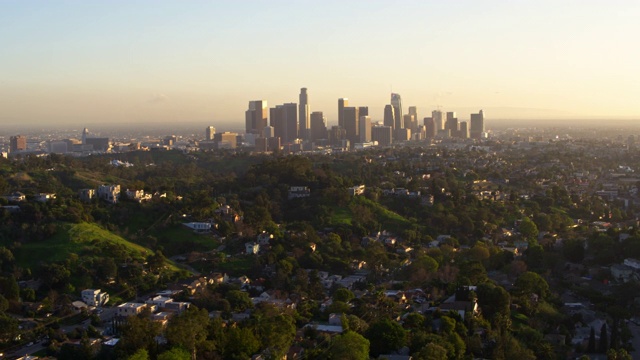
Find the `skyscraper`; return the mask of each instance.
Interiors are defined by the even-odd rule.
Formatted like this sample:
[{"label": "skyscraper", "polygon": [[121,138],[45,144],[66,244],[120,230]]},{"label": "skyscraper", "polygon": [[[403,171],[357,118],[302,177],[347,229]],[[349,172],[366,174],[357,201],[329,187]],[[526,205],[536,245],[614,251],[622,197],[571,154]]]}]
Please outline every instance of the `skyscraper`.
[{"label": "skyscraper", "polygon": [[392,136],[392,128],[389,126],[374,126],[371,133],[372,141],[377,141],[380,146],[387,146],[393,143]]},{"label": "skyscraper", "polygon": [[[395,123],[398,124],[402,121],[403,121],[403,113],[401,97],[400,95],[395,93],[391,93],[391,105],[392,105],[394,109],[394,113]],[[396,125],[396,129],[398,128]]]},{"label": "skyscraper", "polygon": [[82,143],[83,145],[86,144],[86,140],[88,136],[89,132],[87,128],[86,127],[83,129],[82,136]]},{"label": "skyscraper", "polygon": [[364,115],[360,115],[359,124],[359,138],[361,143],[371,142],[371,120],[370,116]]},{"label": "skyscraper", "polygon": [[405,114],[403,117],[403,127],[409,129],[413,132],[417,132],[417,123],[415,120],[414,115],[410,114]]},{"label": "skyscraper", "polygon": [[310,140],[327,139],[327,135],[326,120],[322,112],[313,112],[310,116]]},{"label": "skyscraper", "polygon": [[468,125],[466,121],[463,121],[459,123],[460,127],[458,134],[458,137],[465,139],[469,138],[469,136]]},{"label": "skyscraper", "polygon": [[343,111],[343,126],[346,131],[346,136],[352,145],[359,142],[359,109],[356,107],[345,107]]},{"label": "skyscraper", "polygon": [[357,109],[359,109],[359,116],[369,116],[369,113],[368,106],[361,106]]},{"label": "skyscraper", "polygon": [[436,125],[434,120],[433,117],[425,117],[423,121],[423,123],[425,127],[425,137],[428,139],[432,139],[436,137],[437,133]]},{"label": "skyscraper", "polygon": [[348,98],[339,98],[338,101],[338,126],[343,127],[344,127],[343,119],[344,119],[343,115],[343,111],[345,107],[347,107],[349,103]]},{"label": "skyscraper", "polygon": [[263,100],[258,100],[254,101],[250,101],[249,104],[248,109],[245,113],[245,133],[261,134],[265,126],[267,126],[268,120],[267,116],[268,110],[267,101]]},{"label": "skyscraper", "polygon": [[270,109],[271,122],[270,125],[274,127],[275,136],[281,138],[282,143],[288,143],[298,138],[298,121],[297,117],[298,109],[296,103],[286,103],[288,104],[278,105],[274,108]]},{"label": "skyscraper", "polygon": [[417,107],[415,106],[410,106],[408,109],[408,114],[413,115],[416,122],[417,124],[419,117],[418,119],[417,111]]},{"label": "skyscraper", "polygon": [[302,88],[299,97],[299,115],[298,113],[299,121],[299,132],[302,138],[307,139],[309,138],[310,120],[310,110],[308,100],[307,88]]},{"label": "skyscraper", "polygon": [[208,126],[206,129],[205,140],[213,140],[215,132],[215,127],[211,126]]},{"label": "skyscraper", "polygon": [[471,113],[470,124],[470,137],[473,139],[481,139],[485,130],[484,127],[484,117],[483,110],[481,110],[476,114]]},{"label": "skyscraper", "polygon": [[389,126],[392,130],[394,128],[395,124],[395,113],[394,109],[392,105],[386,105],[384,109],[384,114],[383,123],[385,126]]},{"label": "skyscraper", "polygon": [[436,132],[444,129],[445,121],[444,113],[440,110],[436,110],[432,111],[432,117],[435,123],[436,128]]},{"label": "skyscraper", "polygon": [[459,129],[459,126],[457,117],[455,112],[446,112],[446,117],[445,130],[450,130],[450,133],[452,137],[457,137],[457,133]]}]

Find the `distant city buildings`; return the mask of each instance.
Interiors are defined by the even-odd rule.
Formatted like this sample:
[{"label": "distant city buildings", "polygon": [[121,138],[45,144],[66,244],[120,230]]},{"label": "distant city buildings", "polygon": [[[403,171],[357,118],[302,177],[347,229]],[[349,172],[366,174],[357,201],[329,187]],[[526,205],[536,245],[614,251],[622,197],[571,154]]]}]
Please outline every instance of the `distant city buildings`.
[{"label": "distant city buildings", "polygon": [[310,119],[310,110],[308,100],[307,88],[302,88],[299,97],[299,115],[298,113],[299,121],[299,133],[301,138],[305,139],[309,139]]},{"label": "distant city buildings", "polygon": [[470,137],[473,139],[481,139],[485,131],[484,124],[484,114],[482,109],[476,114],[471,114],[470,123]]},{"label": "distant city buildings", "polygon": [[248,109],[245,113],[245,132],[247,133],[260,134],[264,127],[268,125],[268,108],[267,101],[261,100],[249,101]]},{"label": "distant city buildings", "polygon": [[215,127],[211,126],[208,126],[205,131],[205,140],[210,140],[208,141],[214,140],[214,135],[216,132],[216,131]]},{"label": "distant city buildings", "polygon": [[10,152],[13,153],[20,151],[24,151],[27,150],[27,140],[26,136],[22,135],[17,135],[15,136],[11,136],[10,139]]}]

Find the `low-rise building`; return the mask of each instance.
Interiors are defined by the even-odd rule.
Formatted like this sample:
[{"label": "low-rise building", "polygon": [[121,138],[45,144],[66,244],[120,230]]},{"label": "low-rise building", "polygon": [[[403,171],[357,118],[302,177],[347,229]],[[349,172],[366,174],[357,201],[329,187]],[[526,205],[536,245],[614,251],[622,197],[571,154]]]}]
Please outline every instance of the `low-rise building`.
[{"label": "low-rise building", "polygon": [[109,296],[107,292],[103,292],[99,289],[86,289],[81,292],[82,301],[87,305],[96,307],[105,305],[109,300]]},{"label": "low-rise building", "polygon": [[147,308],[148,304],[140,303],[129,302],[118,305],[117,310],[117,317],[125,317],[137,315]]},{"label": "low-rise building", "polygon": [[118,202],[120,198],[120,191],[121,193],[120,185],[102,185],[98,187],[97,193],[97,197],[110,203],[114,204]]}]

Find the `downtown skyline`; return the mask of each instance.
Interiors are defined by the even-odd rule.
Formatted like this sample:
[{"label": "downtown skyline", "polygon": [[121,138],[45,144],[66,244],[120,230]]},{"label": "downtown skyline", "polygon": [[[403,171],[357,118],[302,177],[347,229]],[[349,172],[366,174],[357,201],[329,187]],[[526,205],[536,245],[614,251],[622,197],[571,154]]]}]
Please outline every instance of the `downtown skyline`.
[{"label": "downtown skyline", "polygon": [[7,1],[0,3],[0,46],[4,47],[0,67],[0,126],[66,125],[172,123],[188,122],[242,128],[248,100],[265,99],[270,105],[298,102],[301,87],[309,88],[309,113],[322,110],[330,126],[338,123],[337,98],[346,98],[356,106],[369,106],[372,121],[381,121],[390,92],[402,94],[404,106],[416,106],[420,119],[435,109],[457,112],[462,121],[471,113],[483,108],[491,119],[640,119],[640,72],[635,70],[640,60],[640,50],[632,46],[633,34],[640,33],[640,4],[624,0],[610,3],[591,1],[523,1],[516,3],[462,1],[453,3],[403,1],[398,3],[378,2],[321,2],[254,1],[240,4],[213,2],[192,3],[135,1],[131,3]]}]

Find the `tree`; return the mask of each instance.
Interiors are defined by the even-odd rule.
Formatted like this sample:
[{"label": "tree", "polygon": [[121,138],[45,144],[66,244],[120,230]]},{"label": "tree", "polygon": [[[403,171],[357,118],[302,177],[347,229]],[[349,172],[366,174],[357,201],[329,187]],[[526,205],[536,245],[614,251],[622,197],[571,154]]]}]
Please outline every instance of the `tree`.
[{"label": "tree", "polygon": [[350,301],[355,297],[353,293],[349,290],[343,287],[339,287],[334,293],[333,296],[333,300],[336,301],[341,301],[346,303]]},{"label": "tree", "polygon": [[397,350],[406,345],[407,340],[407,336],[406,332],[401,325],[396,322],[386,318],[373,323],[366,332],[366,337],[369,339],[371,346],[370,350],[372,355],[375,356]]},{"label": "tree", "polygon": [[496,286],[491,283],[483,283],[478,285],[476,293],[478,297],[478,304],[485,319],[492,321],[496,315],[509,315],[510,295],[502,286]]},{"label": "tree", "polygon": [[538,229],[536,225],[530,218],[526,217],[524,217],[521,222],[519,226],[519,230],[525,239],[530,240],[537,239],[538,233],[539,233]]},{"label": "tree", "polygon": [[224,359],[241,360],[248,359],[260,350],[260,342],[251,329],[247,328],[233,327],[226,331],[226,339],[223,351]]},{"label": "tree", "polygon": [[595,353],[596,349],[596,342],[595,335],[595,331],[593,327],[591,327],[590,332],[590,336],[588,342],[587,352],[590,353]]},{"label": "tree", "polygon": [[440,345],[435,343],[429,343],[414,355],[412,358],[416,360],[447,360],[448,358],[446,349]]},{"label": "tree", "polygon": [[293,342],[295,335],[295,327],[293,318],[289,315],[282,314],[261,319],[258,324],[258,329],[263,348],[265,348],[269,358],[272,359],[279,359],[286,353]]},{"label": "tree", "polygon": [[600,337],[598,351],[601,353],[606,354],[609,349],[609,342],[607,328],[607,324],[605,323],[604,322],[600,330]]},{"label": "tree", "polygon": [[247,309],[253,308],[253,304],[248,294],[248,293],[242,291],[236,290],[232,290],[227,293],[226,298],[229,302],[233,311],[239,312],[243,311]]},{"label": "tree", "polygon": [[369,359],[369,340],[357,333],[352,331],[348,331],[333,338],[329,347],[329,359],[360,360],[365,360]]},{"label": "tree", "polygon": [[135,353],[141,349],[145,349],[152,355],[156,350],[156,345],[155,337],[160,334],[160,325],[151,320],[149,311],[144,311],[136,316],[129,316],[121,330],[121,338],[116,347],[116,352],[119,358],[125,358]]},{"label": "tree", "polygon": [[209,319],[208,312],[204,309],[197,309],[194,305],[181,314],[173,317],[168,324],[166,332],[166,337],[170,344],[181,347],[188,350],[191,354],[192,359],[196,360],[197,351],[198,347],[202,346],[208,336],[207,327]]},{"label": "tree", "polygon": [[149,355],[147,350],[145,349],[139,349],[132,355],[127,358],[127,360],[149,360]]},{"label": "tree", "polygon": [[178,347],[174,347],[169,350],[164,352],[157,357],[158,360],[187,360],[191,359],[191,356],[188,351],[182,348]]}]

